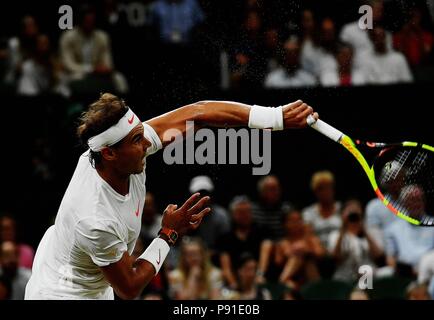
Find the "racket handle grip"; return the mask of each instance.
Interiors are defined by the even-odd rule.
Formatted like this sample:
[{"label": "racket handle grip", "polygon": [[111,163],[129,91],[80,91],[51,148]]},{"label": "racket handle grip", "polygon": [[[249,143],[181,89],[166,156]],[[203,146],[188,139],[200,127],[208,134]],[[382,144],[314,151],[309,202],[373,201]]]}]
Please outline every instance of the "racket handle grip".
[{"label": "racket handle grip", "polygon": [[317,120],[311,115],[309,115],[306,120],[309,126],[336,142],[339,142],[341,138],[343,135],[343,133],[330,125],[319,119]]}]

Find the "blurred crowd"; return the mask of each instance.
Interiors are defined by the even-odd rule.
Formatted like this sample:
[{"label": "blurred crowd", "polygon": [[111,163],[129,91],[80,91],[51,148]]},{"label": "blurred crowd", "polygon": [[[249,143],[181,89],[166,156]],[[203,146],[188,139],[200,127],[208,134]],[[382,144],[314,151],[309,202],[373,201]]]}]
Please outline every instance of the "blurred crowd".
[{"label": "blurred crowd", "polygon": [[[89,3],[74,0],[74,29],[64,30],[46,24],[44,14],[32,13],[22,15],[16,29],[0,33],[0,91],[32,97],[52,93],[67,97],[111,91],[122,95],[161,86],[168,95],[176,93],[176,88],[192,90],[202,86],[224,88],[260,88],[331,87],[423,82],[434,80],[433,26],[434,1],[373,0],[369,1],[249,0],[238,1],[166,0],[102,0]],[[357,299],[434,299],[434,232],[429,228],[418,228],[396,217],[376,198],[365,204],[356,198],[337,200],[335,194],[336,181],[332,172],[322,171],[312,175],[311,190],[317,201],[306,208],[296,207],[291,199],[284,199],[279,177],[267,176],[258,180],[256,197],[246,197],[244,189],[236,192],[228,206],[216,203],[196,233],[183,238],[170,253],[161,272],[138,298],[143,299],[304,299],[318,298]],[[22,299],[31,270],[35,247],[24,242],[14,211],[0,211],[0,299]],[[33,205],[48,216],[52,211],[60,182],[54,183],[56,156],[62,143],[69,147],[73,142],[63,141],[64,135],[53,136],[38,123],[39,133],[32,132],[29,145],[32,170],[27,183],[38,203]],[[134,252],[138,256],[156,235],[160,227],[163,204],[156,193],[148,192],[143,211],[142,231]],[[213,181],[207,175],[192,178],[189,191],[212,195],[216,193]],[[369,4],[373,11],[373,30],[359,29],[359,6]],[[373,290],[361,290],[358,285],[361,274],[359,268],[365,265],[373,269]],[[49,122],[55,112],[50,109],[41,116]],[[70,118],[82,109],[72,103]],[[62,120],[49,125],[62,127]]]},{"label": "blurred crowd", "polygon": [[[24,95],[35,95],[52,92],[66,96],[82,93],[108,91],[125,94],[139,84],[159,77],[180,78],[189,82],[200,81],[223,88],[248,88],[252,87],[283,88],[324,86],[329,87],[422,82],[434,78],[432,5],[430,1],[371,0],[346,2],[334,0],[321,5],[314,1],[245,0],[234,3],[211,4],[207,1],[193,0],[157,0],[153,1],[103,0],[93,4],[77,1],[73,3],[74,28],[69,31],[51,27],[46,31],[41,27],[43,16],[27,14],[21,17],[19,28],[0,37],[0,80],[2,89]],[[368,23],[358,8],[367,3],[372,9],[373,29],[360,28],[360,23]]]},{"label": "blurred crowd", "polygon": [[[212,211],[204,219],[200,228],[193,233],[183,237],[171,250],[160,273],[152,280],[138,299],[181,299],[185,300],[214,299],[260,300],[279,299],[299,300],[304,299],[406,299],[429,300],[434,297],[434,233],[431,228],[421,228],[396,217],[377,198],[370,201],[364,206],[358,198],[339,200],[335,196],[336,180],[331,171],[318,171],[312,175],[310,187],[316,201],[305,208],[298,208],[282,197],[282,189],[278,176],[271,175],[260,178],[257,183],[257,196],[253,200],[245,195],[235,195],[227,208],[214,202],[210,204]],[[0,219],[0,299],[23,299],[26,282],[30,277],[34,248],[20,241],[19,228],[11,215],[2,215]],[[148,191],[143,210],[141,234],[132,255],[137,258],[155,237],[161,225],[162,211],[156,195]],[[192,178],[188,192],[213,196],[216,192],[214,184],[210,177],[203,175]],[[373,277],[365,282],[361,280],[363,276]]]}]

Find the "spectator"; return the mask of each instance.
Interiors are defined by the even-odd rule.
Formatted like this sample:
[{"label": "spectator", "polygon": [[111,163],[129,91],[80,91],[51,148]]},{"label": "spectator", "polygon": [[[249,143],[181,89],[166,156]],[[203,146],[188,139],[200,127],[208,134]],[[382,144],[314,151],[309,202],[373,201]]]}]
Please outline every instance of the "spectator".
[{"label": "spectator", "polygon": [[391,84],[408,82],[406,83],[413,82],[413,77],[405,58],[401,53],[387,49],[386,42],[386,35],[385,31],[382,27],[378,26],[368,32],[374,48],[373,52],[366,52],[361,59],[362,61],[363,71],[365,75],[367,83],[374,84]]},{"label": "spectator", "polygon": [[291,206],[289,203],[282,201],[281,196],[282,191],[279,179],[273,175],[262,177],[258,182],[257,187],[259,195],[259,201],[253,204],[253,220],[256,225],[265,232],[265,237],[274,241],[282,238],[285,232],[282,223],[285,214],[290,210]]},{"label": "spectator", "polygon": [[[388,242],[387,243],[389,252],[388,257],[388,264],[395,269],[396,273],[406,276],[411,276],[418,275],[421,259],[426,255],[430,256],[434,247],[434,233],[425,231],[418,228],[414,229],[415,226],[408,223],[402,224],[403,220],[397,220],[394,224],[389,227],[386,234]],[[416,219],[420,219],[426,212],[426,200],[422,189],[415,185],[409,185],[404,187],[401,191],[397,202],[400,203],[401,209],[404,213],[408,210],[410,216]],[[411,242],[402,243],[411,236],[417,237]],[[424,266],[424,272],[426,277],[426,266]],[[400,239],[397,238],[401,235]]]},{"label": "spectator", "polygon": [[286,216],[284,222],[286,233],[286,237],[276,245],[275,264],[284,268],[279,278],[280,282],[298,291],[302,285],[311,281],[318,280],[320,277],[316,262],[320,258],[325,254],[325,250],[318,237],[314,235],[309,227],[304,224],[301,214],[298,210],[292,210]]},{"label": "spectator", "polygon": [[142,224],[140,233],[140,237],[145,244],[150,243],[156,236],[161,228],[162,215],[158,212],[155,201],[155,198],[152,192],[147,191],[146,194],[145,201],[142,213]]},{"label": "spectator", "polygon": [[10,283],[11,292],[10,293],[10,300],[24,300],[25,288],[29,279],[31,274],[30,270],[20,267],[19,266],[19,260],[18,249],[15,244],[11,241],[5,241],[0,244],[0,276],[7,280],[5,281]]},{"label": "spectator", "polygon": [[[201,224],[201,227],[195,230],[192,235],[200,237],[206,246],[210,251],[210,255],[214,262],[214,258],[217,242],[218,238],[219,239],[230,230],[230,224],[229,215],[226,210],[226,209],[211,200],[208,205],[211,209],[211,213],[204,217]],[[198,192],[203,196],[209,195],[213,200],[214,185],[211,179],[207,176],[195,176],[190,183],[189,190],[191,194]]]},{"label": "spectator", "polygon": [[411,9],[408,20],[404,25],[399,32],[395,34],[393,38],[394,44],[394,48],[404,54],[408,62],[411,67],[416,67],[426,62],[432,51],[434,40],[433,35],[422,27],[422,10],[416,7]]},{"label": "spectator", "polygon": [[[394,222],[399,219],[396,215],[385,206],[381,200],[376,197],[376,198],[369,201],[366,206],[366,225],[374,237],[378,245],[382,248],[384,248],[384,241],[385,243],[384,234],[385,230]],[[381,185],[381,190],[383,190],[385,198],[392,202],[398,199],[404,177],[403,172],[400,170],[402,166],[397,162],[393,161],[389,167],[385,167],[381,173],[379,181]]]},{"label": "spectator", "polygon": [[128,86],[123,75],[114,69],[110,44],[110,38],[106,32],[96,28],[96,14],[93,8],[89,6],[83,6],[79,16],[79,23],[77,27],[62,34],[60,40],[60,54],[62,62],[71,79],[78,88],[82,87],[82,90],[89,90],[89,86],[93,90],[100,91],[102,86],[110,88],[114,87],[117,92],[125,94],[128,90]]},{"label": "spectator", "polygon": [[400,209],[403,213],[408,214],[408,216],[419,221],[423,220],[423,217],[427,214],[426,209],[426,201],[427,201],[424,190],[419,186],[415,184],[410,184],[403,187],[400,193],[397,203],[401,204],[400,205]]},{"label": "spectator", "polygon": [[299,39],[295,36],[291,36],[284,44],[284,56],[282,60],[281,66],[267,75],[265,81],[265,87],[267,88],[278,89],[296,87],[308,87],[315,86],[317,82],[314,76],[301,67],[300,58],[300,44]]},{"label": "spectator", "polygon": [[265,56],[267,60],[267,66],[266,70],[268,73],[278,68],[279,64],[279,49],[281,45],[280,35],[278,29],[274,27],[270,27],[266,29],[264,37],[264,44]]},{"label": "spectator", "polygon": [[427,286],[432,299],[434,299],[434,251],[430,251],[430,252],[426,254],[421,258],[419,266],[418,281],[419,284],[423,284]]},{"label": "spectator", "polygon": [[363,209],[361,203],[357,200],[349,200],[343,205],[342,212],[342,227],[340,231],[334,231],[330,234],[329,241],[329,250],[333,255],[336,261],[337,267],[334,276],[335,279],[349,282],[355,282],[359,277],[359,267],[363,265],[375,266],[375,261],[382,256],[383,253],[369,233],[369,231],[365,230],[363,219]]},{"label": "spectator", "polygon": [[191,40],[194,29],[198,27],[205,19],[204,13],[203,12],[196,0],[157,0],[152,7],[152,13],[155,25],[156,25],[159,31],[160,38],[164,43],[171,44],[188,44]]},{"label": "spectator", "polygon": [[322,21],[319,33],[315,38],[314,36],[313,41],[304,42],[301,59],[303,67],[307,66],[312,74],[319,78],[322,72],[325,72],[332,68],[336,65],[334,57],[336,50],[337,43],[336,36],[335,25],[332,19],[326,18]]},{"label": "spectator", "polygon": [[199,239],[189,238],[184,238],[181,247],[181,254],[178,268],[169,273],[169,285],[170,295],[173,299],[180,300],[191,300],[214,299],[219,299],[221,294],[222,284],[222,278],[220,270],[212,266],[208,253],[203,243]]},{"label": "spectator", "polygon": [[[353,47],[355,56],[354,58],[355,68],[363,68],[363,60],[362,56],[367,53],[371,52],[374,50],[372,42],[370,40],[369,33],[369,29],[363,29],[359,27],[359,20],[358,20],[351,23],[344,25],[341,31],[340,36],[340,40],[349,44]],[[375,26],[382,23],[384,19],[384,0],[368,0],[367,3],[372,9],[373,26]],[[388,50],[392,49],[392,34],[389,32],[385,32],[385,39],[386,47]]]},{"label": "spectator", "polygon": [[[258,87],[262,85],[265,76],[267,65],[265,54],[264,37],[262,31],[262,22],[261,17],[257,11],[249,10],[247,13],[246,17],[239,34],[236,38],[234,46],[235,46],[234,60],[231,64],[231,87],[246,87],[251,86]],[[270,40],[275,41],[275,39]]]},{"label": "spectator", "polygon": [[320,171],[313,174],[311,181],[311,188],[317,198],[317,202],[305,208],[302,212],[305,222],[311,226],[314,232],[320,238],[322,246],[328,248],[328,239],[331,233],[340,229],[342,224],[340,213],[341,207],[341,203],[335,200],[335,179],[333,174],[328,171]]},{"label": "spectator", "polygon": [[61,71],[60,66],[55,57],[52,51],[50,41],[47,35],[43,34],[39,34],[36,38],[36,46],[29,58],[24,61],[22,65],[22,72],[18,82],[18,86],[17,91],[19,94],[33,96],[52,91],[67,96],[70,94],[65,82],[65,77]]},{"label": "spectator", "polygon": [[352,86],[363,85],[365,82],[365,78],[364,73],[354,67],[353,60],[353,50],[351,46],[347,44],[341,43],[337,45],[336,54],[327,67],[321,67],[320,76],[319,76],[321,85],[326,87],[333,86]]},{"label": "spectator", "polygon": [[27,15],[22,18],[21,23],[20,35],[10,38],[8,42],[8,50],[9,56],[8,67],[8,71],[6,75],[6,83],[13,87],[18,80],[18,77],[21,72],[22,65],[23,61],[31,56],[33,52],[36,45],[36,40],[39,33],[39,26],[34,17],[30,15]]},{"label": "spectator", "polygon": [[24,268],[29,269],[33,268],[32,267],[34,256],[34,249],[30,245],[20,242],[17,233],[17,224],[14,218],[10,215],[4,215],[0,217],[0,244],[4,242],[10,241],[16,244],[18,252],[18,266]]},{"label": "spectator", "polygon": [[315,59],[315,49],[318,45],[319,40],[319,36],[313,11],[306,9],[302,11],[301,20],[301,33],[302,37],[301,42],[301,63],[304,69],[312,74],[315,74],[317,67],[317,62]]},{"label": "spectator", "polygon": [[420,284],[416,282],[412,282],[407,288],[406,293],[407,300],[432,300],[428,292],[426,285]]},{"label": "spectator", "polygon": [[257,261],[253,256],[248,253],[245,253],[240,256],[239,263],[237,267],[238,289],[238,300],[272,300],[271,294],[268,289],[258,287],[255,281],[256,277],[257,269]]},{"label": "spectator", "polygon": [[16,70],[14,66],[12,65],[14,57],[12,56],[11,51],[8,45],[8,40],[5,38],[1,38],[0,41],[0,84],[1,90],[3,90],[11,92],[15,91]]},{"label": "spectator", "polygon": [[428,9],[430,14],[431,22],[433,22],[434,24],[434,0],[427,0]]},{"label": "spectator", "polygon": [[241,254],[246,253],[250,254],[258,262],[262,242],[264,237],[261,231],[254,225],[252,215],[252,205],[249,199],[244,196],[238,196],[233,199],[230,205],[230,209],[232,216],[232,227],[231,231],[224,235],[219,240],[220,264],[224,279],[228,286],[233,289],[237,288],[236,271],[240,264]]},{"label": "spectator", "polygon": [[434,234],[430,228],[423,228],[413,225],[402,219],[398,219],[386,229],[385,234],[386,245],[385,247],[387,264],[392,267],[397,275],[409,277],[413,277],[417,275],[418,270],[418,266],[422,257],[430,252],[434,249]]},{"label": "spectator", "polygon": [[[100,28],[107,32],[109,36],[111,45],[113,61],[114,66],[126,76],[130,92],[134,92],[143,88],[143,83],[140,83],[145,72],[148,77],[153,72],[152,67],[162,68],[160,64],[156,60],[156,56],[162,51],[156,49],[158,33],[152,21],[152,7],[155,1],[151,0],[132,1],[130,0],[104,0],[100,2],[102,7],[98,11],[98,20]],[[137,42],[143,43],[147,45],[136,45]]]}]

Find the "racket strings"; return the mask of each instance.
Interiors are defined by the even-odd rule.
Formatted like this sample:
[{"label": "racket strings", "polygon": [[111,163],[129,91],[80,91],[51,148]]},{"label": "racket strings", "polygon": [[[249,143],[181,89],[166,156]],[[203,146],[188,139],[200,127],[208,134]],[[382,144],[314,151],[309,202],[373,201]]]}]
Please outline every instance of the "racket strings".
[{"label": "racket strings", "polygon": [[386,184],[391,181],[394,181],[403,168],[411,152],[411,150],[401,150],[397,155],[395,160],[390,162],[386,163],[386,166],[385,166],[387,170],[383,170],[386,174],[382,174],[380,182],[383,184]]},{"label": "racket strings", "polygon": [[381,173],[378,180],[381,186],[386,189],[385,197],[389,202],[391,206],[404,215],[417,219],[423,224],[428,225],[434,225],[434,217],[428,215],[434,213],[433,209],[434,201],[434,189],[433,185],[434,175],[434,168],[433,153],[422,149],[410,148],[405,148],[388,155],[384,164],[381,169]]}]

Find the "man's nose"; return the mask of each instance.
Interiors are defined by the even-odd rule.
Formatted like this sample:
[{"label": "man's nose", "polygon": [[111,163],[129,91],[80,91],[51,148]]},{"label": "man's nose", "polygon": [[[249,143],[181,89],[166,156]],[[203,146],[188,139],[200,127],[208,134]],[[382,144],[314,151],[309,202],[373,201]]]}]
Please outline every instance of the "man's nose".
[{"label": "man's nose", "polygon": [[142,143],[143,152],[146,153],[147,149],[147,143],[145,139],[144,140],[143,138]]}]

